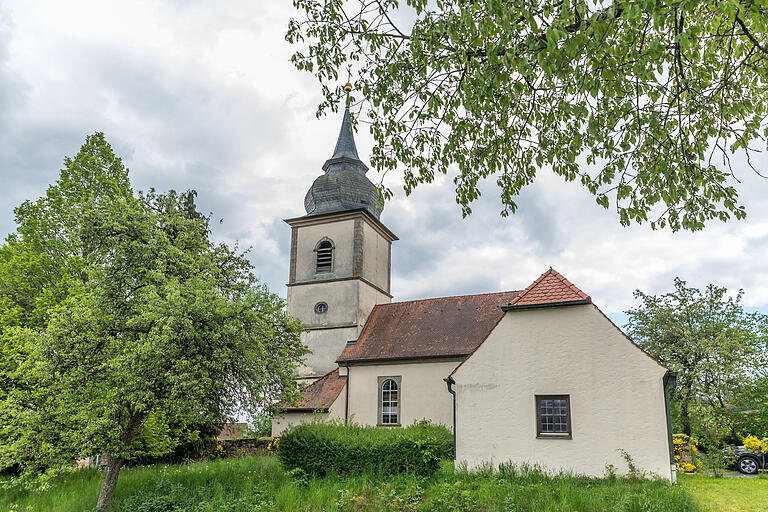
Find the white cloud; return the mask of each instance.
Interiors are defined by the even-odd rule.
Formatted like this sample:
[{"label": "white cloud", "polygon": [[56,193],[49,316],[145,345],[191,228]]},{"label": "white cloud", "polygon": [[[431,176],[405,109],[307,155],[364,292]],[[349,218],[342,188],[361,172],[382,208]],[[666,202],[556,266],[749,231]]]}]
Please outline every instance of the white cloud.
[{"label": "white cloud", "polygon": [[[317,120],[314,114],[320,95],[311,75],[294,70],[284,33],[293,9],[289,2],[215,1],[169,2],[46,1],[6,0],[0,10],[0,164],[5,191],[0,201],[0,235],[13,229],[12,208],[24,199],[39,196],[56,177],[64,155],[73,155],[88,133],[103,130],[131,170],[135,188],[196,188],[201,209],[213,212],[215,237],[255,248],[249,255],[272,289],[282,294],[287,273],[289,229],[280,219],[303,214],[303,196],[332,151],[340,121],[336,115]],[[385,178],[396,193],[381,218],[402,239],[393,246],[393,291],[397,299],[523,288],[551,265],[591,295],[606,312],[616,313],[632,305],[632,291],[637,288],[655,294],[669,289],[676,275],[699,287],[711,282],[746,290],[745,305],[768,310],[768,205],[763,202],[768,185],[740,163],[741,190],[750,214],[746,221],[713,224],[700,233],[655,232],[646,226],[622,228],[613,212],[599,207],[581,187],[544,170],[520,198],[518,214],[501,219],[498,194],[491,182],[471,217],[462,220],[449,177],[442,177],[405,198],[395,173]],[[372,141],[366,132],[357,134],[360,155],[369,155]],[[757,161],[763,171],[767,168],[765,156]],[[370,171],[372,182],[381,179]]]}]

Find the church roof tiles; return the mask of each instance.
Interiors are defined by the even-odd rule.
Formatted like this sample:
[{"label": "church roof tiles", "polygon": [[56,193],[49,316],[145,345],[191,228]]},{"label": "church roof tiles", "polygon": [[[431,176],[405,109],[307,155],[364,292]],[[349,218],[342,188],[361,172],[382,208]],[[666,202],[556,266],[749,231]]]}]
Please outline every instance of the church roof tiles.
[{"label": "church roof tiles", "polygon": [[464,357],[471,353],[486,337],[504,314],[501,307],[514,299],[520,291],[494,293],[437,298],[377,305],[369,317],[356,343],[347,345],[337,362],[344,363],[363,361],[432,358],[439,357]]},{"label": "church roof tiles", "polygon": [[557,305],[564,305],[572,303],[591,303],[591,298],[556,271],[551,267],[506,306],[503,308],[507,310]]},{"label": "church roof tiles", "polygon": [[339,370],[338,367],[322,377],[303,390],[296,406],[284,408],[286,411],[321,410],[326,409],[332,405],[343,389],[346,382],[346,378],[339,378]]}]

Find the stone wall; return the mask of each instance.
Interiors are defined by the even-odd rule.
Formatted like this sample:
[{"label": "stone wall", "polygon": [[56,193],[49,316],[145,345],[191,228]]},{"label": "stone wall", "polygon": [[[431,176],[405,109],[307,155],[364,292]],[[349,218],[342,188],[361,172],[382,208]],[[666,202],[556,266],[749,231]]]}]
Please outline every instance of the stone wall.
[{"label": "stone wall", "polygon": [[271,454],[272,452],[268,451],[267,447],[273,438],[271,437],[262,437],[258,438],[244,438],[229,440],[225,440],[219,441],[224,448],[225,453],[227,457],[241,457],[258,454],[260,455]]}]

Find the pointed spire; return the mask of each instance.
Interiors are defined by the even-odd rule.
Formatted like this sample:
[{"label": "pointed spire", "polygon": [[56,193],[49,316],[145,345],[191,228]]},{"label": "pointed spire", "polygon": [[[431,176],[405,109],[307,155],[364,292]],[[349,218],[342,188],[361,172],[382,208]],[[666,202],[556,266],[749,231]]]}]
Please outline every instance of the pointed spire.
[{"label": "pointed spire", "polygon": [[332,157],[324,163],[323,170],[327,172],[344,168],[351,168],[365,174],[367,167],[359,158],[357,151],[352,128],[350,111],[349,106],[349,94],[352,89],[351,83],[347,82],[344,88],[346,92],[345,104],[346,104],[341,127],[335,149]]}]

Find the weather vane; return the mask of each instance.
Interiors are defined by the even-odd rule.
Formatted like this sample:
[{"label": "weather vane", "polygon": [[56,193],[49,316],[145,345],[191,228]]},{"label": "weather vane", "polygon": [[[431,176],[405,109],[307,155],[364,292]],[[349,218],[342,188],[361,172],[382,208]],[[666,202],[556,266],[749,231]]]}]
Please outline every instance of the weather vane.
[{"label": "weather vane", "polygon": [[344,87],[345,91],[348,93],[352,90],[351,77],[351,65],[352,64],[348,65],[348,78],[347,82]]},{"label": "weather vane", "polygon": [[344,89],[346,93],[345,103],[348,109],[349,105],[349,96],[350,92],[353,88],[351,82],[351,65],[349,65],[348,68],[348,79],[346,84],[344,85]]}]

